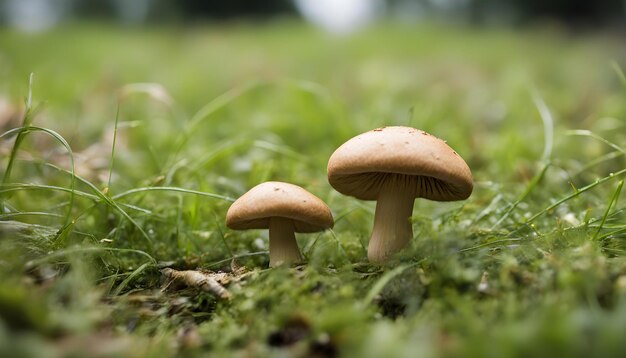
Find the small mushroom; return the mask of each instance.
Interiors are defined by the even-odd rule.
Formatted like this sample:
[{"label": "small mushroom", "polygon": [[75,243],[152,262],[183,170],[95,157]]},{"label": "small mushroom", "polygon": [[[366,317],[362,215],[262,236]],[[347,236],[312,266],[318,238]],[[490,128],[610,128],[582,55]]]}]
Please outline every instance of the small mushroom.
[{"label": "small mushroom", "polygon": [[270,268],[283,264],[303,262],[295,237],[295,232],[304,233],[318,232],[332,227],[334,223],[331,212],[327,205],[320,199],[299,186],[281,182],[265,182],[252,188],[233,203],[227,212],[226,224],[230,229],[240,230],[269,228]]},{"label": "small mushroom", "polygon": [[385,262],[394,254],[403,248],[413,236],[411,223],[409,219],[412,215],[414,199],[419,197],[439,201],[454,201],[468,198],[474,188],[471,171],[463,159],[442,140],[423,131],[409,127],[395,126],[375,129],[352,138],[338,148],[331,156],[328,163],[328,181],[339,192],[364,200],[377,200],[373,230],[368,249],[368,257],[371,262]]}]

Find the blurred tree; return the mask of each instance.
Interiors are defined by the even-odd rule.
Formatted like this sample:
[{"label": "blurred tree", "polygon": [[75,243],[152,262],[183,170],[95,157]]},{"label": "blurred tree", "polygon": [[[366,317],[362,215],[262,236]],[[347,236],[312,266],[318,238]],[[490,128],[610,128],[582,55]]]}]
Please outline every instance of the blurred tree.
[{"label": "blurred tree", "polygon": [[[65,17],[118,19],[124,22],[139,23],[151,20],[181,21],[207,19],[229,19],[239,17],[263,18],[281,14],[291,15],[296,14],[295,0],[232,0],[226,1],[212,0],[15,0],[0,0],[0,21],[19,28],[35,31],[50,27]],[[590,26],[623,24],[626,19],[626,0],[433,0],[375,0],[387,5],[391,16],[413,20],[437,17],[454,21],[468,21],[474,24],[490,22],[509,23],[521,23],[534,21],[538,19],[553,19],[572,26]]]},{"label": "blurred tree", "polygon": [[218,18],[249,17],[265,17],[277,14],[292,14],[296,12],[292,0],[267,0],[263,1],[247,0],[231,0],[227,1],[213,0],[179,0],[177,2],[183,16],[189,18]]},{"label": "blurred tree", "polygon": [[101,17],[103,18],[112,17],[115,15],[114,8],[112,1],[108,0],[70,0],[72,4],[72,12],[81,17]]},{"label": "blurred tree", "polygon": [[416,17],[423,17],[429,14],[439,15],[445,18],[449,18],[458,20],[465,19],[475,24],[479,24],[487,22],[518,23],[525,23],[543,19],[549,19],[558,21],[568,25],[576,26],[585,25],[601,25],[622,24],[626,18],[626,0],[600,0],[596,1],[588,0],[387,0],[390,10],[401,9],[402,15],[407,16],[406,11],[422,12]]},{"label": "blurred tree", "polygon": [[150,7],[154,1],[150,0],[135,0],[131,1],[125,0],[113,0],[113,4],[115,8],[116,12],[121,20],[126,23],[141,23],[145,21],[149,14]]},{"label": "blurred tree", "polygon": [[625,12],[625,4],[623,0],[600,0],[596,1],[590,0],[514,0],[515,5],[519,10],[521,15],[526,19],[541,17],[556,19],[574,25],[593,25],[605,23],[609,21],[623,20]]}]

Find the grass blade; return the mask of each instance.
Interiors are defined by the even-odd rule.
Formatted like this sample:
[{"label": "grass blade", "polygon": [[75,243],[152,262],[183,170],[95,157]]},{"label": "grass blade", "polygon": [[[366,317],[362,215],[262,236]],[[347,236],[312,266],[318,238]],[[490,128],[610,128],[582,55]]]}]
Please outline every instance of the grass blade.
[{"label": "grass blade", "polygon": [[258,81],[251,81],[240,87],[234,88],[226,92],[215,98],[199,110],[191,119],[187,124],[180,139],[179,139],[174,151],[174,159],[185,145],[200,124],[209,118],[216,112],[242,96],[256,89],[265,84],[264,82]]},{"label": "grass blade", "polygon": [[199,191],[187,189],[176,187],[144,187],[132,189],[116,195],[112,197],[113,200],[117,200],[124,197],[135,194],[153,191],[177,192],[196,195],[219,199],[230,202],[234,202],[236,200],[233,198],[217,194]]},{"label": "grass blade", "polygon": [[528,185],[523,193],[513,202],[509,208],[503,215],[491,228],[492,231],[499,226],[503,221],[507,219],[510,215],[517,207],[534,189],[541,181],[550,165],[550,163],[546,163],[536,175],[532,179]]},{"label": "grass blade", "polygon": [[112,174],[114,162],[116,142],[117,142],[118,126],[119,124],[120,106],[118,102],[114,127],[113,140],[111,151],[110,161],[109,166],[109,170],[107,183],[107,187],[105,188],[105,192],[108,194],[109,191],[111,186]]},{"label": "grass blade", "polygon": [[[70,157],[71,163],[71,170],[69,171],[70,177],[70,185],[69,194],[70,192],[69,207],[64,222],[64,226],[70,225],[74,202],[76,177],[75,170],[74,158],[72,150],[69,144],[61,135],[54,131],[46,128],[33,126],[29,124],[27,127],[21,127],[10,130],[0,135],[0,139],[7,136],[17,133],[18,137],[21,135],[24,136],[31,132],[42,132],[51,136],[65,147]],[[5,178],[8,181],[8,168],[2,183],[3,188],[6,184]],[[13,155],[10,159],[10,164],[15,162],[11,160],[14,159]],[[13,149],[16,149],[15,144]]]},{"label": "grass blade", "polygon": [[610,175],[597,180],[594,182],[582,188],[577,189],[575,192],[566,196],[530,217],[524,224],[529,224],[544,214],[552,210],[565,202],[570,200],[580,195],[585,192],[594,188],[608,181],[616,178],[626,173],[626,168],[615,173],[611,173]]},{"label": "grass blade", "polygon": [[25,266],[29,268],[40,265],[40,264],[52,261],[58,258],[81,253],[87,253],[108,252],[106,251],[125,253],[132,253],[141,255],[147,257],[151,263],[156,265],[157,262],[151,255],[144,251],[136,249],[117,248],[107,247],[75,247],[71,248],[58,250],[41,258],[28,261]]},{"label": "grass blade", "polygon": [[44,190],[59,191],[63,192],[72,193],[76,196],[87,198],[96,201],[100,200],[97,196],[77,190],[73,190],[69,188],[47,185],[40,184],[20,183],[10,183],[0,187],[0,194],[13,192],[23,190]]},{"label": "grass blade", "polygon": [[624,180],[620,180],[616,189],[608,205],[600,223],[594,235],[592,240],[596,240],[597,239],[600,232],[603,228],[611,209],[617,202],[619,198],[624,182]]},{"label": "grass blade", "polygon": [[599,141],[624,154],[626,154],[626,150],[623,148],[613,143],[598,135],[597,135],[591,131],[578,129],[579,130],[571,130],[566,132],[567,135],[576,136],[585,136],[590,137]]},{"label": "grass blade", "polygon": [[114,296],[118,296],[130,282],[148,268],[154,265],[154,263],[150,262],[148,262],[143,264],[136,269],[126,278],[119,284],[113,293]]},{"label": "grass blade", "polygon": [[543,123],[544,131],[544,150],[541,159],[542,162],[546,162],[549,161],[552,154],[553,143],[554,129],[554,123],[553,118],[550,111],[542,98],[537,91],[533,91],[532,95],[534,104],[537,108]]},{"label": "grass blade", "polygon": [[364,308],[372,303],[376,295],[378,295],[391,280],[402,273],[406,270],[419,264],[419,261],[414,263],[401,265],[397,267],[392,270],[387,272],[381,276],[378,280],[370,289],[365,297],[361,303]]},{"label": "grass blade", "polygon": [[[10,153],[7,165],[2,181],[3,185],[7,183],[10,179],[10,178],[17,153],[22,142],[26,134],[27,130],[32,124],[34,113],[32,105],[32,91],[34,74],[32,72],[29,77],[29,82],[28,93],[27,98],[25,102],[26,105],[25,112],[22,119],[22,126],[13,130],[18,133]],[[4,136],[3,134],[0,138]]]},{"label": "grass blade", "polygon": [[626,76],[623,71],[619,65],[616,61],[612,61],[611,64],[611,65],[613,69],[616,73],[620,81],[625,88],[626,86]]}]

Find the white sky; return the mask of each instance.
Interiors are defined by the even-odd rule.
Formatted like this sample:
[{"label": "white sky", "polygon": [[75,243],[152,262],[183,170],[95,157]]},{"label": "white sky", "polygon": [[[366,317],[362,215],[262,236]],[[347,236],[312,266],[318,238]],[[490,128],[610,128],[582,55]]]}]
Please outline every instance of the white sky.
[{"label": "white sky", "polygon": [[296,5],[299,10],[306,19],[332,33],[342,34],[351,32],[363,26],[372,20],[382,5],[382,1],[372,0],[295,0]]}]

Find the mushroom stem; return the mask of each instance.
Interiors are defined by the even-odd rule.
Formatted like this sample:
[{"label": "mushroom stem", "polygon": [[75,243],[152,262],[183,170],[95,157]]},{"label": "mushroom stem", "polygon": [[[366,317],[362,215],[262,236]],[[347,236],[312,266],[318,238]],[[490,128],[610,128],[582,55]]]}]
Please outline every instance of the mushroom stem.
[{"label": "mushroom stem", "polygon": [[295,230],[293,221],[290,219],[279,217],[271,217],[269,220],[269,241],[270,261],[269,266],[274,267],[285,264],[301,262],[302,258],[294,234]]},{"label": "mushroom stem", "polygon": [[387,261],[391,256],[405,247],[413,235],[411,223],[409,219],[412,215],[415,196],[414,190],[411,190],[410,177],[401,175],[391,175],[382,186],[378,196],[372,233],[368,248],[368,259],[374,263],[381,263]]}]

